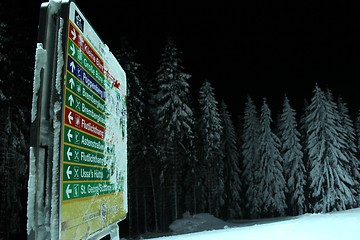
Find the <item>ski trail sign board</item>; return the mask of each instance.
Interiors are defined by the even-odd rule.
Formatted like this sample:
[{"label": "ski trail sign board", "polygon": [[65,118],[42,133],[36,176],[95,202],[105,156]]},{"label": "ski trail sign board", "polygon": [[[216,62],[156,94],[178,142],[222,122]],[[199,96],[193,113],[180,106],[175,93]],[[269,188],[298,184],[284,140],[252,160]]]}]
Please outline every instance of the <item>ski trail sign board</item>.
[{"label": "ski trail sign board", "polygon": [[[107,46],[99,37],[75,2],[71,1],[51,1],[42,4],[41,8],[38,46],[37,51],[44,52],[43,56],[37,56],[35,65],[43,64],[35,72],[32,117],[31,160],[30,168],[33,170],[29,177],[29,194],[35,192],[34,200],[28,202],[28,234],[32,240],[44,237],[54,239],[83,239],[100,232],[126,218],[127,212],[127,128],[126,95],[126,75],[119,63]],[[52,188],[51,195],[47,190]]]}]

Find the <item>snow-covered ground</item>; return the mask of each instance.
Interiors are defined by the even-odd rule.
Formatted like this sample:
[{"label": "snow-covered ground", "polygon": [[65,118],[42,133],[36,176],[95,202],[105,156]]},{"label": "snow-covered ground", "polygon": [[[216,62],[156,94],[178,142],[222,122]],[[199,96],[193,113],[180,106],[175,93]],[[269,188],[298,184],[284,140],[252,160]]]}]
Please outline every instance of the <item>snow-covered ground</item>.
[{"label": "snow-covered ground", "polygon": [[154,238],[150,238],[154,240],[231,240],[235,239],[248,240],[360,240],[360,208],[324,214],[303,214],[305,215],[289,218],[281,218],[258,221],[225,222],[216,218],[209,214],[186,215],[181,219],[176,221],[169,226],[174,235]]}]

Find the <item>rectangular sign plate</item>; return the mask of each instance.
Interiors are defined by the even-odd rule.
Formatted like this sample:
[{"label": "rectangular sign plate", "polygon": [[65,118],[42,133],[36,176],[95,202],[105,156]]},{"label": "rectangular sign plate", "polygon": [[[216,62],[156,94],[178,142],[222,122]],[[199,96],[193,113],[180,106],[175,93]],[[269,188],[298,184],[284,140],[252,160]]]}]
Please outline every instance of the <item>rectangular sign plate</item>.
[{"label": "rectangular sign plate", "polygon": [[74,2],[70,2],[66,40],[66,71],[64,75],[63,108],[61,152],[60,234],[61,239],[81,239],[125,218],[127,213],[127,138],[126,131],[127,125],[126,104],[126,77],[123,70],[107,46],[103,43]]}]

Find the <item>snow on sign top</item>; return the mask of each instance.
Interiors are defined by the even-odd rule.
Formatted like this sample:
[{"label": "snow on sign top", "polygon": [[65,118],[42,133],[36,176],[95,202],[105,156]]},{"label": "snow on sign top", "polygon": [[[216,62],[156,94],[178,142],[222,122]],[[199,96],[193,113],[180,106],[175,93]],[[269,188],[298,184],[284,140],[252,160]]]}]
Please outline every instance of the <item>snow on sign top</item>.
[{"label": "snow on sign top", "polygon": [[65,0],[55,0],[41,4],[38,38],[35,61],[30,148],[30,171],[28,185],[28,239],[83,239],[99,235],[111,230],[112,234],[118,222],[125,218],[128,210],[127,201],[127,122],[126,99],[126,74],[106,44],[104,44],[74,2]]},{"label": "snow on sign top", "polygon": [[103,43],[74,2],[70,2],[69,11],[66,51],[66,66],[63,113],[62,160],[61,189],[60,234],[62,239],[80,239],[102,229],[111,224],[125,218],[127,211],[127,159],[126,76],[120,65],[107,46]]}]

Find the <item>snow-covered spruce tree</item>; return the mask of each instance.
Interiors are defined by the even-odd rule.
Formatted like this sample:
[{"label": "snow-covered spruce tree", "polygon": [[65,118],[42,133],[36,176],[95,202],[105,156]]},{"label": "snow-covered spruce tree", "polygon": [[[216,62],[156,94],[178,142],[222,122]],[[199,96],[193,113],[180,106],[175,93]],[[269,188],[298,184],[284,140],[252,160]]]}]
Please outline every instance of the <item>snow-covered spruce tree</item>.
[{"label": "snow-covered spruce tree", "polygon": [[198,166],[199,162],[197,158],[196,137],[197,133],[196,128],[196,116],[195,107],[191,98],[189,105],[193,111],[193,124],[190,129],[193,129],[191,138],[187,143],[186,147],[189,156],[185,164],[182,178],[183,180],[182,186],[184,190],[184,199],[185,197],[184,203],[186,212],[191,214],[199,212],[197,208],[198,201],[197,197],[198,195],[197,193],[199,189],[198,186],[200,184],[199,177],[197,174]]},{"label": "snow-covered spruce tree", "polygon": [[360,109],[358,109],[356,113],[354,126],[355,130],[356,138],[357,156],[358,160],[360,157]]},{"label": "snow-covered spruce tree", "polygon": [[[1,89],[5,89],[5,82],[9,77],[9,58],[8,54],[7,47],[6,47],[10,40],[10,38],[7,34],[7,29],[8,27],[6,23],[0,17],[0,71],[0,100],[4,100],[6,99],[5,94]],[[0,7],[3,8],[2,3],[0,3]],[[0,10],[0,14],[2,14],[2,10]]]},{"label": "snow-covered spruce tree", "polygon": [[[1,87],[7,77],[8,72],[7,71],[9,58],[6,49],[6,45],[10,40],[10,39],[7,35],[7,24],[0,17],[0,70],[1,68],[0,75],[0,101],[2,98],[6,99],[1,90]],[[4,6],[0,2],[0,7],[3,8]],[[1,15],[3,10],[0,10]]]},{"label": "snow-covered spruce tree", "polygon": [[278,135],[282,144],[281,153],[284,162],[283,166],[284,172],[284,176],[287,186],[287,190],[286,194],[287,198],[288,213],[292,215],[299,215],[304,213],[305,209],[305,203],[304,188],[306,183],[305,172],[306,170],[303,161],[303,157],[302,146],[300,140],[300,133],[297,128],[296,114],[295,110],[291,106],[289,100],[285,94],[281,116],[278,123],[279,130]]},{"label": "snow-covered spruce tree", "polygon": [[[356,113],[354,126],[355,130],[356,138],[355,142],[357,151],[356,157],[360,162],[360,109],[358,109]],[[360,202],[360,187],[358,184],[357,190],[358,194],[357,195],[357,203],[359,206]],[[356,167],[358,172],[360,172],[360,165],[359,165]],[[360,179],[357,179],[358,182],[360,182]]]},{"label": "snow-covered spruce tree", "polygon": [[[25,114],[30,114],[31,102],[32,92],[33,68],[35,52],[34,51],[34,44],[33,39],[37,38],[34,35],[35,31],[29,31],[29,29],[33,27],[26,14],[29,10],[24,2],[24,7],[18,9],[10,0],[2,0],[0,4],[0,88],[3,93],[10,101],[13,106],[18,105],[13,109],[21,109]],[[21,128],[28,128],[29,123],[24,124],[18,127]],[[13,6],[15,10],[9,8],[9,6]]]},{"label": "snow-covered spruce tree", "polygon": [[242,162],[242,186],[245,193],[245,216],[247,217],[256,218],[260,216],[261,207],[258,196],[258,188],[259,179],[254,178],[257,176],[255,173],[259,168],[260,160],[259,141],[260,131],[260,124],[259,115],[255,105],[253,101],[248,94],[247,99],[245,104],[242,128],[241,138],[242,144],[241,148]]},{"label": "snow-covered spruce tree", "polygon": [[162,169],[160,176],[163,196],[161,205],[162,209],[161,214],[162,226],[167,228],[169,223],[178,218],[178,214],[182,214],[184,210],[184,201],[180,186],[182,182],[180,178],[183,174],[185,163],[189,161],[191,154],[188,147],[191,143],[193,139],[192,127],[193,125],[193,114],[192,110],[189,106],[189,85],[187,82],[191,75],[185,73],[182,64],[180,56],[181,53],[172,39],[168,38],[161,52],[160,61],[156,74],[156,83],[158,89],[155,96],[155,110],[154,114],[156,121],[155,127],[156,133],[156,150],[161,163]]},{"label": "snow-covered spruce tree", "polygon": [[1,225],[4,231],[1,231],[0,235],[1,239],[12,239],[13,234],[19,234],[21,231],[19,222],[24,216],[23,209],[27,207],[21,201],[27,186],[26,185],[28,166],[26,163],[26,154],[28,149],[25,137],[19,127],[20,124],[23,124],[25,117],[21,110],[12,108],[8,102],[0,100],[0,116],[1,120],[0,127],[0,170],[1,174],[0,189],[1,200],[0,205],[0,210],[4,214],[0,215]]},{"label": "snow-covered spruce tree", "polygon": [[300,113],[299,126],[300,138],[300,142],[302,146],[303,157],[303,161],[305,168],[305,173],[304,173],[306,181],[304,188],[305,204],[305,210],[303,211],[307,212],[311,211],[312,207],[310,202],[311,196],[310,183],[309,178],[310,180],[310,174],[309,159],[308,152],[306,149],[307,142],[308,138],[308,130],[307,132],[308,127],[306,123],[306,117],[309,113],[309,107],[308,109],[309,101],[310,100],[304,99],[304,104],[301,112]]},{"label": "snow-covered spruce tree", "polygon": [[246,190],[244,186],[243,171],[244,171],[243,166],[243,161],[242,148],[243,142],[242,142],[243,122],[243,118],[242,114],[238,113],[236,117],[235,126],[235,130],[237,143],[237,147],[239,155],[239,162],[238,167],[239,165],[240,176],[239,176],[241,183],[240,200],[241,198],[240,206],[242,214],[242,218],[248,217],[248,215],[246,209]]},{"label": "snow-covered spruce tree", "polygon": [[283,160],[280,153],[281,145],[279,138],[272,132],[271,127],[272,118],[270,109],[265,98],[264,97],[261,112],[260,120],[261,128],[259,140],[260,158],[260,162],[259,169],[255,172],[256,178],[260,179],[259,186],[256,188],[259,190],[258,195],[260,201],[261,211],[261,216],[272,216],[270,217],[278,216],[282,216],[285,214],[286,204],[285,194],[286,188],[286,183],[283,174]]},{"label": "snow-covered spruce tree", "polygon": [[357,199],[356,203],[351,207],[359,207],[360,202],[360,196],[359,198],[360,192],[360,161],[357,156],[358,152],[356,145],[356,134],[353,121],[350,117],[348,108],[347,103],[343,102],[342,97],[338,97],[338,102],[337,104],[339,112],[340,120],[340,125],[344,128],[344,132],[345,136],[344,135],[346,149],[344,149],[344,155],[349,159],[350,163],[350,171],[355,182],[355,186],[354,188],[356,192],[355,195]]},{"label": "snow-covered spruce tree", "polygon": [[[12,37],[11,31],[15,29],[20,31],[22,41],[28,38],[29,31],[21,31],[22,25],[17,28],[13,27],[5,16],[12,15],[7,12],[6,4],[2,1],[0,4],[0,120],[0,214],[0,239],[22,239],[26,237],[25,225],[26,211],[27,176],[28,172],[28,144],[30,124],[29,104],[31,96],[31,91],[24,91],[23,87],[31,89],[28,84],[30,79],[24,73],[32,72],[28,64],[24,64],[28,55],[24,50],[23,46],[14,44],[18,41]],[[23,65],[17,68],[14,62],[21,59]],[[16,59],[15,52],[21,52],[23,58]],[[15,20],[15,16],[10,20]],[[32,63],[32,60],[27,63]]]},{"label": "snow-covered spruce tree", "polygon": [[204,210],[218,217],[224,202],[224,188],[223,169],[224,165],[223,161],[222,142],[221,138],[223,130],[222,122],[220,116],[218,108],[218,103],[215,98],[214,91],[209,81],[205,80],[201,87],[200,87],[198,100],[200,112],[199,125],[199,140],[198,159],[202,167],[202,171],[199,171],[199,175],[201,175],[205,194],[204,199],[200,199],[198,200],[206,202],[207,208]]},{"label": "snow-covered spruce tree", "polygon": [[207,172],[206,167],[206,162],[199,160],[203,158],[202,154],[203,150],[203,142],[201,138],[201,133],[200,129],[201,123],[200,118],[201,120],[201,115],[199,105],[194,107],[195,126],[194,129],[194,152],[196,155],[196,161],[193,162],[194,176],[193,185],[194,183],[193,199],[196,199],[195,205],[193,205],[194,213],[202,213],[207,211],[207,207],[208,205],[206,199],[207,199],[206,188],[204,184],[206,177]]},{"label": "snow-covered spruce tree", "polygon": [[[151,149],[153,149],[153,142],[149,140],[150,130],[154,128],[149,126],[151,115],[149,112],[150,106],[148,93],[151,92],[149,87],[145,86],[146,80],[146,76],[144,68],[137,60],[137,51],[132,48],[125,37],[121,37],[121,48],[114,53],[125,72],[127,79],[127,96],[126,100],[127,106],[127,131],[128,135],[127,139],[128,145],[128,199],[133,203],[129,205],[127,218],[129,223],[129,234],[138,234],[149,230],[147,219],[151,218],[156,232],[157,230],[157,213],[155,205],[156,201],[153,201],[155,195],[156,195],[154,187],[148,186],[155,186],[152,176],[154,159]],[[144,86],[147,90],[146,92]]]},{"label": "snow-covered spruce tree", "polygon": [[235,133],[234,125],[232,121],[231,117],[228,111],[226,103],[223,100],[221,103],[221,116],[223,124],[223,128],[222,141],[224,153],[224,174],[225,194],[224,217],[227,219],[241,218],[242,216],[241,202],[242,200],[240,195],[241,191],[240,168],[240,158],[237,145],[237,137]]},{"label": "snow-covered spruce tree", "polygon": [[313,96],[307,110],[308,114],[306,116],[305,123],[308,128],[308,136],[306,148],[309,158],[310,180],[310,186],[312,207],[314,212],[328,212],[347,209],[355,204],[355,182],[350,171],[351,165],[345,150],[347,142],[345,138],[344,128],[341,124],[339,113],[337,106],[332,99],[323,92],[316,83],[316,85],[313,91]]}]

